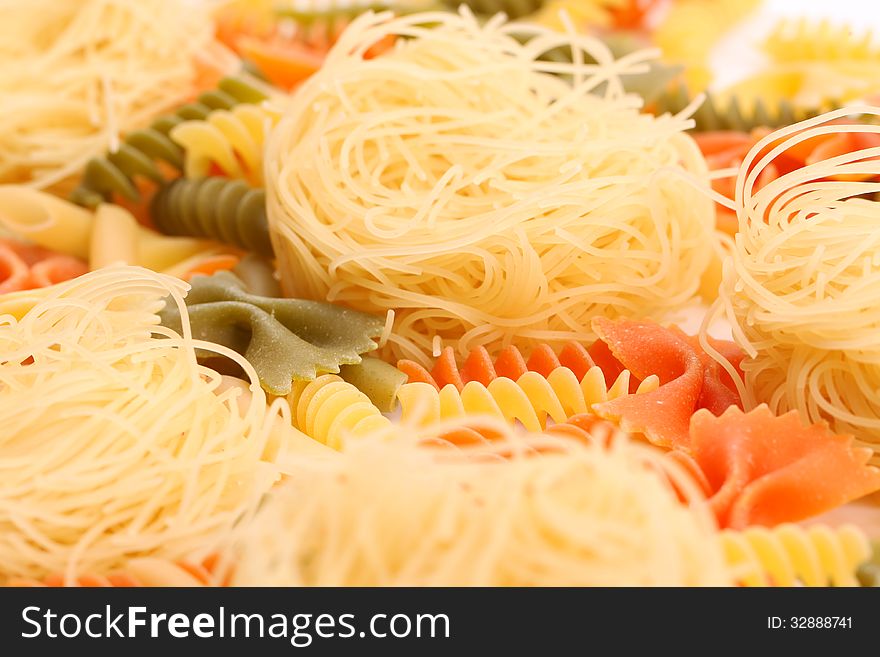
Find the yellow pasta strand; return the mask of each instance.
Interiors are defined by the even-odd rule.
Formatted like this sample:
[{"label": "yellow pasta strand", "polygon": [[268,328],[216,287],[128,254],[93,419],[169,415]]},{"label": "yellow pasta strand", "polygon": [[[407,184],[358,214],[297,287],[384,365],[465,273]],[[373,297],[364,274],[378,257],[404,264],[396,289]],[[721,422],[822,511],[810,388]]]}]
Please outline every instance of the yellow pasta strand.
[{"label": "yellow pasta strand", "polygon": [[[0,315],[0,427],[0,578],[38,578],[61,572],[71,583],[79,573],[117,571],[131,558],[152,557],[174,560],[216,552],[280,474],[276,461],[285,455],[290,431],[285,402],[268,402],[250,363],[230,349],[193,339],[185,316],[184,282],[137,267],[109,267],[42,290],[22,318]],[[197,364],[196,349],[212,351],[232,360],[245,371],[247,395],[216,372]],[[178,306],[184,317],[182,336],[158,325],[157,313],[167,298]]]},{"label": "yellow pasta strand", "polygon": [[864,532],[852,524],[833,529],[823,525],[816,525],[806,528],[791,524],[785,524],[773,528],[751,527],[741,531],[724,530],[719,536],[728,563],[738,581],[747,586],[792,586],[800,584],[807,586],[859,586],[855,571],[871,554],[870,544]]},{"label": "yellow pasta strand", "polygon": [[236,57],[215,40],[209,4],[184,0],[141,0],[132,3],[115,0],[30,0],[26,2],[0,2],[0,116],[0,182],[24,183],[36,188],[70,191],[76,175],[90,158],[117,148],[121,134],[145,126],[152,118],[192,98],[200,71],[216,71],[218,77],[240,66]]},{"label": "yellow pasta strand", "polygon": [[743,399],[749,407],[765,402],[776,415],[795,409],[808,422],[829,421],[836,433],[855,435],[857,443],[880,453],[880,299],[880,203],[857,196],[880,192],[880,148],[868,147],[812,163],[781,176],[765,186],[756,186],[758,178],[775,157],[808,139],[824,136],[880,135],[880,126],[835,122],[854,112],[880,118],[880,108],[856,107],[835,111],[777,131],[757,143],[745,158],[737,180],[736,200],[739,228],[732,256],[726,262],[719,301],[732,325],[734,338],[745,351]]},{"label": "yellow pasta strand", "polygon": [[335,449],[342,449],[346,437],[356,437],[385,426],[390,422],[370,400],[367,396],[354,386],[335,375],[328,374],[317,377],[314,381],[295,381],[293,391],[287,396],[292,412],[294,426],[315,440]]},{"label": "yellow pasta strand", "polygon": [[[610,388],[606,388],[603,371],[598,367],[591,368],[580,382],[568,367],[558,367],[545,377],[536,372],[527,372],[515,381],[505,377],[494,378],[487,386],[475,381],[468,382],[460,392],[451,384],[444,386],[439,392],[431,384],[419,382],[404,384],[398,393],[403,419],[425,423],[471,415],[486,415],[499,418],[509,422],[519,421],[529,431],[539,431],[546,427],[548,417],[557,423],[564,422],[573,415],[591,412],[592,405],[629,394],[630,371],[624,370]],[[636,394],[656,389],[659,383],[657,376],[650,376],[641,383]]]}]

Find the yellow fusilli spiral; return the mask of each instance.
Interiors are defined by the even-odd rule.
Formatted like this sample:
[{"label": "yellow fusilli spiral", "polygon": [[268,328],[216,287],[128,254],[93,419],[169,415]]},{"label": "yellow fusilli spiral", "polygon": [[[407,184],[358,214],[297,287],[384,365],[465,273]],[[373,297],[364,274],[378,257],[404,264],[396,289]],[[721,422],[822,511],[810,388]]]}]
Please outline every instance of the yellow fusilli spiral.
[{"label": "yellow fusilli spiral", "polygon": [[279,111],[266,105],[243,104],[228,110],[216,110],[210,113],[206,119],[186,121],[175,127],[170,134],[171,138],[185,150],[185,176],[192,178],[200,178],[209,175],[212,166],[217,165],[226,177],[244,179],[253,185],[262,185],[263,148],[267,136],[279,119]]},{"label": "yellow fusilli spiral", "polygon": [[827,20],[815,21],[802,18],[797,20],[785,19],[777,23],[764,42],[763,49],[771,58],[778,62],[815,61],[866,61],[880,62],[880,48],[876,44],[873,34],[869,30],[857,35],[851,27],[843,24],[835,25]]},{"label": "yellow fusilli spiral", "polygon": [[735,24],[760,4],[758,0],[716,0],[710,3],[703,0],[676,0],[668,9],[653,36],[654,43],[662,50],[665,62],[685,65],[684,78],[689,87],[695,92],[704,90],[712,80],[712,72],[709,62],[711,52],[724,34]]},{"label": "yellow fusilli spiral", "polygon": [[797,584],[808,586],[858,586],[856,572],[859,565],[868,559],[871,553],[869,541],[863,532],[854,525],[845,525],[835,529],[820,524],[806,528],[791,524],[783,524],[774,528],[752,527],[742,531],[725,530],[719,535],[727,561],[739,582],[746,586],[791,586]]},{"label": "yellow fusilli spiral", "polygon": [[[423,423],[473,414],[491,415],[512,422],[518,420],[529,431],[541,431],[545,426],[548,415],[555,423],[563,422],[573,415],[589,412],[593,404],[602,402],[628,394],[630,375],[625,369],[610,387],[606,386],[602,370],[598,367],[591,368],[580,382],[568,367],[558,367],[545,377],[536,372],[527,372],[515,381],[506,377],[499,377],[484,385],[476,381],[469,381],[460,392],[451,383],[438,391],[430,384],[418,382],[403,385],[398,394],[404,420],[416,420]],[[655,389],[659,382],[656,376],[651,376],[640,384],[637,394]]]},{"label": "yellow fusilli spiral", "polygon": [[341,448],[343,439],[346,435],[358,436],[383,427],[389,424],[390,420],[383,415],[364,393],[338,376],[326,373],[309,382],[294,382],[294,388],[287,398],[291,407],[294,426],[315,440],[335,449]]}]

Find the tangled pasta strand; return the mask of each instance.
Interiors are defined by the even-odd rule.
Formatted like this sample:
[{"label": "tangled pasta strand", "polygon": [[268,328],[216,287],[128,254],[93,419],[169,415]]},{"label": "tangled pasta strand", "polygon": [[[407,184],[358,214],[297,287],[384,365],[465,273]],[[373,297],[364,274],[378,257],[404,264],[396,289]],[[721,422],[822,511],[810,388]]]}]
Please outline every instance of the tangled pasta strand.
[{"label": "tangled pasta strand", "polygon": [[142,176],[158,184],[162,184],[166,178],[156,162],[163,162],[178,172],[184,168],[184,155],[182,149],[168,135],[174,127],[188,120],[206,120],[214,110],[227,110],[243,103],[259,103],[268,98],[268,90],[255,79],[240,75],[225,78],[218,83],[218,89],[200,94],[197,101],[182,106],[173,113],[165,115],[155,120],[148,128],[129,132],[117,149],[112,150],[102,157],[91,159],[86,166],[81,182],[71,195],[71,200],[81,205],[92,208],[106,201],[112,201],[115,193],[130,201],[136,202],[140,200],[140,193],[135,184],[135,177]]},{"label": "tangled pasta strand", "polygon": [[389,425],[391,421],[370,401],[369,397],[353,385],[336,375],[326,374],[308,382],[300,381],[294,382],[292,391],[287,398],[291,406],[293,425],[308,436],[334,449],[341,449],[347,436],[358,437],[383,428]]},{"label": "tangled pasta strand", "polygon": [[486,418],[480,425],[493,433],[495,439],[443,449],[436,445],[463,423],[450,421],[419,428],[397,422],[352,443],[335,458],[296,457],[291,466],[297,473],[272,491],[243,538],[235,562],[234,585],[309,586],[453,586],[724,585],[732,582],[713,523],[695,484],[678,465],[655,450],[618,434],[616,440],[584,443],[560,436],[528,434],[503,422]]},{"label": "tangled pasta strand", "polygon": [[858,586],[857,569],[871,555],[870,544],[863,531],[853,525],[845,525],[835,529],[822,525],[815,525],[806,528],[791,524],[785,524],[772,528],[754,526],[741,531],[724,530],[719,535],[728,563],[739,582],[747,586],[793,586],[799,584],[806,586]]},{"label": "tangled pasta strand", "polygon": [[[416,382],[403,385],[398,394],[402,411],[402,419],[417,421],[423,423],[475,414],[493,416],[509,422],[520,421],[527,430],[539,431],[545,428],[548,417],[557,423],[565,422],[570,416],[591,412],[592,405],[629,394],[630,373],[624,370],[610,387],[606,386],[604,372],[598,367],[592,367],[580,381],[568,367],[558,367],[545,377],[536,372],[527,372],[514,381],[506,377],[495,378],[487,386],[475,381],[467,382],[459,392],[452,383],[439,390],[427,383]],[[648,392],[657,388],[659,383],[657,376],[650,376],[639,385],[636,394]]]},{"label": "tangled pasta strand", "polygon": [[71,190],[87,161],[109,148],[113,152],[121,134],[148,124],[153,117],[176,107],[236,68],[237,58],[215,39],[209,3],[180,0],[143,0],[134,3],[115,0],[79,0],[73,1],[35,0],[25,3],[6,0],[0,6],[0,113],[4,118],[0,131],[0,180],[65,194]]},{"label": "tangled pasta strand", "polygon": [[857,197],[880,191],[880,146],[863,147],[807,164],[759,187],[760,176],[783,153],[819,136],[841,134],[880,136],[880,126],[845,122],[851,113],[880,116],[880,108],[858,107],[840,110],[774,132],[758,142],[744,160],[737,179],[736,200],[739,230],[732,258],[726,264],[719,298],[733,327],[734,338],[749,356],[741,363],[745,375],[743,400],[750,406],[765,402],[777,416],[793,409],[812,424],[826,419],[837,433],[854,435],[858,444],[880,451],[880,352],[876,336],[880,321],[880,236],[877,231],[880,203]]},{"label": "tangled pasta strand", "polygon": [[[284,426],[287,404],[268,401],[247,361],[228,349],[193,339],[187,322],[180,335],[157,324],[156,314],[168,294],[185,317],[184,282],[136,267],[107,267],[14,301],[5,294],[0,333],[2,387],[0,393],[0,549],[0,579],[15,577],[41,578],[60,571],[69,582],[79,573],[115,571],[137,556],[176,560],[216,552],[279,475],[276,460],[286,449],[290,428]],[[213,351],[236,361],[250,381],[231,388],[220,374],[197,364],[196,349]]]}]

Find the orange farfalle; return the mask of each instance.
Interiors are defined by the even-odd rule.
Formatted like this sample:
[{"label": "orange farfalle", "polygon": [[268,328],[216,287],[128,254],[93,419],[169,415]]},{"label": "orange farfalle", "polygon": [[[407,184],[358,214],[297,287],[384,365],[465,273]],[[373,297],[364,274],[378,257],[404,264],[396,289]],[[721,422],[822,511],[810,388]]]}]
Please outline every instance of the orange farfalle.
[{"label": "orange farfalle", "polygon": [[[344,21],[338,21],[325,28],[312,26],[308,29],[290,36],[274,32],[268,35],[242,35],[237,38],[235,48],[244,58],[250,60],[271,83],[285,90],[291,90],[320,69],[327,54],[347,26]],[[368,59],[375,57],[388,50],[395,41],[394,35],[389,35],[369,48],[364,55]]]},{"label": "orange farfalle", "polygon": [[436,361],[430,372],[418,363],[410,360],[400,360],[397,365],[399,370],[407,375],[409,383],[418,382],[429,383],[439,390],[450,383],[460,392],[468,382],[473,381],[486,385],[498,377],[505,377],[515,381],[528,371],[536,372],[546,377],[558,367],[568,367],[580,381],[594,363],[588,351],[580,344],[571,341],[557,354],[549,345],[543,344],[536,346],[526,361],[519,349],[513,346],[509,346],[500,352],[497,358],[493,360],[485,347],[478,347],[471,351],[463,364],[459,369],[453,347],[446,347]]},{"label": "orange farfalle", "polygon": [[86,263],[71,256],[56,253],[44,248],[25,244],[9,239],[0,239],[0,294],[49,286],[85,274],[88,270]]},{"label": "orange farfalle", "polygon": [[249,37],[240,38],[238,49],[244,57],[252,61],[271,83],[285,90],[290,90],[320,69],[330,44],[315,45],[276,37],[265,40],[260,40]]},{"label": "orange farfalle", "polygon": [[751,525],[771,526],[785,522],[795,522],[817,515],[880,489],[880,470],[867,465],[872,450],[853,447],[852,436],[834,434],[824,422],[805,427],[795,411],[775,417],[765,404],[747,413],[734,406],[717,417],[706,411],[698,411],[691,420],[690,443],[687,451],[674,453],[679,461],[692,463],[691,470],[700,473],[710,497],[710,504],[721,526],[739,529]]},{"label": "orange farfalle", "polygon": [[[609,349],[611,354],[639,380],[655,374],[661,380],[657,390],[637,395],[629,395],[595,405],[594,410],[600,416],[618,423],[627,432],[644,434],[650,442],[663,447],[682,447],[688,445],[691,416],[701,407],[719,413],[731,405],[742,406],[731,377],[700,347],[696,337],[688,336],[679,330],[665,328],[650,321],[614,320],[598,318],[593,321],[593,329]],[[713,340],[710,342],[737,367],[743,355],[733,343]]]}]

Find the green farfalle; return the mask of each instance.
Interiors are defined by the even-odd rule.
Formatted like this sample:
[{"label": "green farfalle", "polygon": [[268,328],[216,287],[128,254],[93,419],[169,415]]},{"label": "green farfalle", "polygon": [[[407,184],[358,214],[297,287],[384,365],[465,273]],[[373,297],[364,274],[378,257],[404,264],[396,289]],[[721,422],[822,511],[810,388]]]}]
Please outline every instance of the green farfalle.
[{"label": "green farfalle", "polygon": [[[193,338],[224,345],[245,357],[255,369],[263,388],[272,394],[285,395],[291,391],[293,380],[311,380],[321,373],[339,373],[341,365],[361,363],[361,354],[377,348],[374,338],[381,334],[384,324],[383,319],[328,303],[304,300],[265,297],[249,293],[242,281],[230,272],[220,272],[210,276],[195,276],[186,301]],[[182,328],[179,309],[168,303],[160,313],[162,324],[179,332]]]}]

